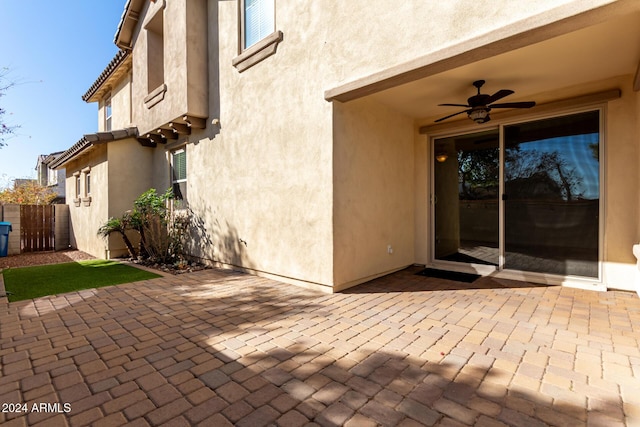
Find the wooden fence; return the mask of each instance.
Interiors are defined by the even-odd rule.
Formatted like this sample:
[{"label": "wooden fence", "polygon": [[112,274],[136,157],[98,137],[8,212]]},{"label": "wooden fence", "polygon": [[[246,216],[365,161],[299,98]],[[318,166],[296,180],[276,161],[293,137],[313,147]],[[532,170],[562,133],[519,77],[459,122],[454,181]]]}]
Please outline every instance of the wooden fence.
[{"label": "wooden fence", "polygon": [[20,224],[21,252],[53,251],[55,248],[55,205],[20,205]]}]

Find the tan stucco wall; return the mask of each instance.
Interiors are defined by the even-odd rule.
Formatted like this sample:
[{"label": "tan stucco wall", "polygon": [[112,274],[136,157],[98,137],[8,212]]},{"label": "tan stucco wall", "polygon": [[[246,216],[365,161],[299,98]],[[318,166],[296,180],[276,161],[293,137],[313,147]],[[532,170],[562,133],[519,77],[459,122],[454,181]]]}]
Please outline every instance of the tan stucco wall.
[{"label": "tan stucco wall", "polygon": [[[274,90],[274,98],[279,98],[278,114],[263,114],[249,83],[246,90],[236,89],[234,96],[221,99],[222,132],[214,138],[199,140],[193,136],[189,140],[195,142],[187,145],[188,197],[190,205],[201,227],[196,236],[205,229],[210,240],[196,240],[193,254],[227,264],[269,274],[325,286],[332,285],[331,156],[330,143],[331,129],[327,119],[317,113],[331,105],[307,98],[291,104],[287,103],[283,91]],[[248,122],[247,117],[256,118]]]},{"label": "tan stucco wall", "polygon": [[132,209],[134,200],[141,194],[151,188],[153,180],[152,175],[153,156],[156,152],[153,148],[141,146],[136,139],[130,138],[121,140],[109,142],[107,158],[109,166],[108,186],[110,190],[108,195],[109,201],[108,215],[119,217],[126,211]]},{"label": "tan stucco wall", "polygon": [[632,75],[618,81],[623,90],[621,99],[608,102],[606,129],[605,152],[605,187],[603,193],[605,197],[604,272],[607,286],[624,289],[634,289],[632,270],[636,260],[632,253],[632,245],[638,243],[640,194],[638,190],[638,182],[639,178],[638,163],[640,135],[638,131],[638,102],[639,94],[630,90],[632,83]]},{"label": "tan stucco wall", "polygon": [[[164,147],[158,146],[153,153],[151,185],[161,191],[170,185],[166,150],[186,142],[189,203],[199,224],[192,250],[193,255],[303,284],[317,284],[334,290],[416,262],[427,262],[430,233],[428,202],[429,157],[425,137],[417,134],[420,118],[409,118],[369,99],[340,104],[324,101],[325,90],[410,61],[557,7],[558,19],[610,1],[549,0],[529,3],[525,9],[517,2],[467,1],[435,2],[409,1],[389,7],[389,1],[373,0],[364,8],[353,2],[311,2],[277,1],[276,28],[285,34],[276,54],[240,73],[230,63],[238,54],[237,2],[171,0],[145,3],[150,9],[165,6],[165,98],[149,109],[142,100],[148,95],[145,23],[154,12],[143,10],[136,35],[133,62],[133,121],[144,134],[185,113],[207,116],[207,128]],[[638,176],[607,170],[607,188],[617,186],[607,198],[607,258],[629,262],[622,248],[637,237],[638,199],[622,195],[631,182],[638,183]],[[611,116],[615,144],[634,160],[640,157],[625,131],[634,126],[624,121],[625,107]],[[630,204],[635,213],[611,213]],[[629,158],[614,153],[623,166],[628,166]],[[625,99],[622,104],[635,106],[637,98]]]},{"label": "tan stucco wall", "polygon": [[[499,39],[502,34],[509,33],[505,29],[530,17],[539,16],[539,23],[558,20],[616,2],[616,0],[544,0],[527,3],[525,8],[520,2],[483,0],[478,1],[464,0],[453,0],[444,2],[422,1],[405,1],[392,5],[386,0],[372,0],[364,7],[358,2],[335,1],[327,8],[319,6],[311,10],[306,3],[300,3],[299,14],[309,14],[326,23],[325,45],[322,52],[334,66],[336,82],[346,83],[400,64],[410,64],[423,56],[493,33],[493,37]],[[367,48],[353,41],[366,40],[366,46],[374,46],[373,51],[385,53],[378,55],[367,54]],[[358,19],[344,19],[355,15]],[[493,41],[488,38],[484,42]]]},{"label": "tan stucco wall", "polygon": [[[111,97],[112,116],[111,125],[111,130],[122,129],[130,127],[132,122],[131,111],[131,80],[130,75],[128,72],[121,80],[116,83],[112,89],[107,95]],[[105,131],[105,104],[106,98],[98,102],[98,131]]]},{"label": "tan stucco wall", "polygon": [[[185,114],[201,117],[208,117],[207,33],[208,35],[206,0],[162,0],[155,2],[147,2],[141,15],[143,19],[134,37],[132,99],[133,111],[133,120],[142,134],[153,131],[158,127]],[[164,82],[167,88],[162,100],[154,105],[146,105],[144,99],[157,88],[149,88],[147,77],[149,70],[147,64],[147,32],[144,28],[156,13],[161,13],[164,7]]]},{"label": "tan stucco wall", "polygon": [[415,198],[414,165],[414,137],[413,120],[372,101],[360,100],[344,104],[334,103],[334,183],[334,265],[335,287],[339,289],[358,283],[377,275],[407,266],[414,262],[414,240],[415,236],[414,211]]},{"label": "tan stucco wall", "polygon": [[[120,236],[116,233],[112,234],[106,242],[96,234],[99,227],[111,217],[120,217],[125,211],[133,208],[133,202],[138,196],[151,187],[152,179],[153,150],[147,147],[143,147],[132,138],[96,145],[87,152],[67,164],[67,198],[69,207],[70,227],[70,242],[72,246],[100,258],[126,256],[128,252]],[[81,200],[78,207],[75,202],[75,172],[81,172],[81,193],[84,200],[84,172],[90,167],[91,179],[91,203]],[[135,232],[131,236],[135,242]]]},{"label": "tan stucco wall", "polygon": [[[216,70],[219,57],[220,73],[210,73],[209,126],[203,133],[194,131],[188,139],[187,152],[188,192],[190,205],[209,240],[196,240],[192,254],[222,263],[279,276],[282,280],[293,279],[303,283],[331,286],[333,282],[332,266],[331,129],[331,105],[322,98],[323,84],[317,77],[317,69],[329,67],[322,58],[309,55],[309,44],[291,42],[290,49],[279,52],[272,58],[283,62],[275,66],[264,61],[241,74],[231,66],[231,59],[237,55],[237,4],[233,2],[209,2],[209,23],[220,22],[219,39],[210,31],[209,64],[211,70]],[[313,32],[322,31],[322,23],[314,21],[310,23]],[[220,126],[212,125],[210,120],[220,118]],[[322,40],[308,41],[319,48]],[[308,15],[296,19],[309,20]],[[284,66],[296,63],[295,67]]]},{"label": "tan stucco wall", "polygon": [[[108,218],[108,201],[104,189],[108,188],[107,145],[97,145],[87,153],[66,164],[66,198],[69,209],[70,245],[99,258],[104,258],[107,245],[105,241],[97,236],[97,230]],[[84,175],[81,171],[90,168],[91,172],[91,201],[88,206],[83,202],[75,203],[76,195],[76,180],[73,174],[79,172],[81,179],[81,197],[84,197]]]},{"label": "tan stucco wall", "polygon": [[[209,2],[209,21],[219,23],[219,35],[210,33],[210,69],[220,67],[220,75],[211,74],[210,120],[220,118],[221,129],[210,125],[202,136],[216,134],[213,139],[192,136],[199,145],[189,145],[189,193],[192,206],[203,215],[204,228],[214,237],[211,251],[203,250],[203,256],[254,269],[341,288],[403,266],[428,261],[430,232],[428,201],[428,152],[426,138],[416,133],[417,122],[369,101],[333,104],[332,109],[318,99],[330,87],[400,64],[554,8],[564,17],[609,2],[541,1],[524,8],[506,1],[499,9],[484,2],[450,2],[444,3],[408,2],[389,10],[387,2],[375,1],[364,10],[349,2],[337,2],[328,7],[290,2],[276,10],[276,28],[285,34],[275,55],[239,74],[229,63],[238,54],[236,2]],[[619,231],[607,229],[613,243],[606,248],[610,256],[629,258],[623,249],[630,237],[618,239],[628,228],[623,227]],[[381,47],[384,56],[360,50],[360,42]],[[635,229],[635,225],[622,212],[607,221],[619,221]],[[301,243],[310,234],[315,236],[313,245]],[[366,14],[354,22],[343,17]],[[397,146],[388,146],[388,140],[401,140]],[[316,221],[306,220],[312,208]],[[377,31],[367,31],[360,25],[375,27]],[[386,173],[397,174],[383,181]],[[396,37],[400,27],[404,37]],[[390,244],[394,254],[386,253]],[[381,151],[367,151],[372,146]]]}]

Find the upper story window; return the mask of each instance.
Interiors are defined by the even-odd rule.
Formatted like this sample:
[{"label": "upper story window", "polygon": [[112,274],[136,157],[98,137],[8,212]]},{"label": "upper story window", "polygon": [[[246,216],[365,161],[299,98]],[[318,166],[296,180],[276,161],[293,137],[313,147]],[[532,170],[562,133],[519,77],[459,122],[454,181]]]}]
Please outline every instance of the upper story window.
[{"label": "upper story window", "polygon": [[58,181],[58,175],[57,171],[49,168],[47,168],[47,177],[48,185],[57,185]]},{"label": "upper story window", "polygon": [[77,199],[79,199],[81,195],[81,181],[80,174],[78,173],[73,175],[75,175],[75,195]]},{"label": "upper story window", "polygon": [[89,196],[91,193],[91,176],[90,172],[87,172],[85,175],[85,196]]},{"label": "upper story window", "polygon": [[233,59],[232,64],[241,72],[255,64],[276,53],[277,46],[283,39],[283,32],[276,30],[275,22],[275,0],[239,0],[239,39],[240,43],[239,50],[239,55]]},{"label": "upper story window", "polygon": [[164,11],[166,3],[162,1],[145,26],[147,47],[147,88],[148,94],[144,99],[145,104],[149,109],[162,100],[166,91],[165,76],[165,51],[164,28]]},{"label": "upper story window", "polygon": [[105,100],[104,113],[105,119],[104,128],[106,132],[111,131],[112,127],[112,112],[111,99],[110,97]]},{"label": "upper story window", "polygon": [[275,31],[275,15],[274,4],[275,0],[242,0],[243,6],[243,17],[242,21],[243,27],[243,49],[247,49]]},{"label": "upper story window", "polygon": [[161,86],[164,82],[164,26],[163,11],[159,10],[153,17],[146,26],[147,34],[147,44],[148,88],[148,93]]}]

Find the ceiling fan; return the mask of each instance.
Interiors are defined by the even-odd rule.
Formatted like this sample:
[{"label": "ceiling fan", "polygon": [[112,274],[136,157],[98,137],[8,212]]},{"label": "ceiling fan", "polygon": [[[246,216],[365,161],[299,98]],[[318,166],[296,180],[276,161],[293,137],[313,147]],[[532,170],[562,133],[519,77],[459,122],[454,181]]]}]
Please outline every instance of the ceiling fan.
[{"label": "ceiling fan", "polygon": [[469,118],[480,124],[490,121],[489,112],[495,108],[532,108],[536,103],[532,101],[526,102],[521,102],[501,103],[495,104],[493,103],[515,92],[511,90],[502,89],[492,95],[481,94],[480,89],[484,84],[486,80],[478,80],[472,83],[477,89],[477,94],[467,99],[467,104],[439,104],[439,106],[450,106],[465,107],[465,110],[435,120],[435,122],[440,122],[447,119],[462,113],[467,113]]}]

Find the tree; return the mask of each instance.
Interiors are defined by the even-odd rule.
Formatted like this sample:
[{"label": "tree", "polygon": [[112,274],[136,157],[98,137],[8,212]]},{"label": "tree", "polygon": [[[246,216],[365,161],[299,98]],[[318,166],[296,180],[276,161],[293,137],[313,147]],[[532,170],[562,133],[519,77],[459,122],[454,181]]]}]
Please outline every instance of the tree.
[{"label": "tree", "polygon": [[[552,194],[566,201],[571,201],[582,198],[584,194],[584,188],[575,167],[564,158],[558,150],[553,151],[533,150],[521,151],[519,147],[506,150],[505,154],[506,172],[505,177],[507,184],[512,186],[508,191],[512,196],[521,191],[521,196],[531,198],[536,196],[543,197],[548,197]],[[513,189],[513,183],[517,183],[519,190]]]},{"label": "tree", "polygon": [[128,212],[121,218],[110,217],[108,221],[99,228],[97,234],[105,239],[112,233],[116,232],[120,234],[126,246],[131,258],[136,258],[137,256],[136,251],[132,243],[126,233],[128,230],[132,229],[131,220],[131,214]]},{"label": "tree", "polygon": [[[7,124],[4,117],[6,110],[0,106],[0,148],[6,145],[7,138],[13,135],[18,126],[12,125]],[[15,83],[11,82],[8,82],[6,77],[9,69],[5,68],[0,71],[0,98],[5,95],[5,92],[9,89],[13,87]]]},{"label": "tree", "polygon": [[[155,189],[151,189],[140,195],[134,202],[133,210],[125,212],[122,218],[111,218],[98,229],[98,235],[106,238],[113,232],[119,233],[122,237],[131,257],[135,258],[148,259],[155,262],[165,263],[182,263],[184,259],[184,244],[187,237],[191,218],[189,214],[183,212],[177,215],[170,207],[170,201],[174,198],[171,187],[163,194],[158,194]],[[136,252],[126,234],[127,230],[135,230],[140,235],[139,248]]]},{"label": "tree", "polygon": [[51,203],[58,195],[50,188],[39,184],[34,180],[27,180],[27,181],[13,187],[0,191],[0,204],[14,204],[37,205],[46,205]]}]

